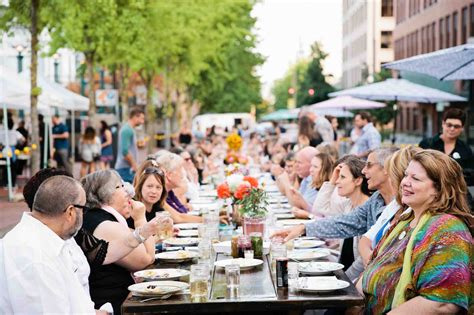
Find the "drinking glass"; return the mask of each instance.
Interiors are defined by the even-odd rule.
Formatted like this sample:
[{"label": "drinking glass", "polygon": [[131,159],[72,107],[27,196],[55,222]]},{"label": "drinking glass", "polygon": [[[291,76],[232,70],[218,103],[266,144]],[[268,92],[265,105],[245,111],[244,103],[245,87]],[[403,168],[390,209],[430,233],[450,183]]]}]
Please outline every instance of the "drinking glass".
[{"label": "drinking glass", "polygon": [[276,269],[276,259],[278,258],[287,257],[287,249],[285,243],[275,242],[272,241],[271,246],[271,267],[274,272]]},{"label": "drinking glass", "polygon": [[225,271],[227,287],[231,289],[240,287],[240,266],[237,264],[230,264],[225,266]]},{"label": "drinking glass", "polygon": [[157,211],[156,216],[158,219],[158,228],[157,235],[160,241],[173,237],[173,221],[169,213],[165,211],[161,211],[163,212],[158,212]]},{"label": "drinking glass", "polygon": [[288,280],[289,288],[290,292],[293,292],[297,291],[298,287],[298,278],[299,274],[298,269],[298,263],[294,262],[289,262],[288,265]]},{"label": "drinking glass", "polygon": [[209,239],[203,239],[199,242],[198,249],[199,255],[199,259],[203,261],[209,261],[211,254],[211,243]]},{"label": "drinking glass", "polygon": [[245,250],[244,253],[244,258],[247,259],[253,259],[254,257],[254,251],[252,250]]},{"label": "drinking glass", "polygon": [[191,266],[190,273],[190,286],[191,302],[206,302],[208,298],[208,285],[209,273],[210,273],[208,264],[197,264]]}]

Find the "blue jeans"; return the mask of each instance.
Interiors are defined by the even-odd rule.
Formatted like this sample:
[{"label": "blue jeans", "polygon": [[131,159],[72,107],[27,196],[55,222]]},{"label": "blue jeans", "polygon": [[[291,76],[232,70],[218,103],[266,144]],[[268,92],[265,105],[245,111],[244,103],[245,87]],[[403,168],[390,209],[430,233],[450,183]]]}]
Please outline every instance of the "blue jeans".
[{"label": "blue jeans", "polygon": [[119,168],[121,169],[116,169],[116,170],[124,181],[126,182],[133,183],[134,175],[135,177],[135,172],[132,171],[131,168]]}]

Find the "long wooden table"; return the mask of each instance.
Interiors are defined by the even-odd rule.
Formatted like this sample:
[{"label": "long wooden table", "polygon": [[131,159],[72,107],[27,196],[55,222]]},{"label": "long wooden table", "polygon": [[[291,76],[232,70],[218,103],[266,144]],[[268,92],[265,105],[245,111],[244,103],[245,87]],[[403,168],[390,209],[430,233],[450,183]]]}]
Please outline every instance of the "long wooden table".
[{"label": "long wooden table", "polygon": [[[192,303],[189,294],[176,295],[164,300],[155,300],[144,302],[140,302],[144,298],[129,296],[121,307],[123,313],[203,313],[238,313],[253,312],[279,314],[284,313],[298,314],[308,309],[319,309],[349,307],[363,304],[364,300],[353,285],[345,289],[323,294],[296,292],[287,288],[277,288],[274,277],[270,269],[269,257],[265,256],[263,265],[249,271],[241,271],[239,298],[231,297],[231,293],[227,291],[225,274],[223,270],[214,268],[211,277],[211,282],[208,301],[201,303]],[[190,265],[198,261],[192,263],[178,264],[165,264],[158,262],[155,268],[173,268],[190,269]],[[343,271],[339,271],[334,274],[339,279],[350,282]],[[232,258],[224,254],[217,254],[213,260],[219,260]]]}]

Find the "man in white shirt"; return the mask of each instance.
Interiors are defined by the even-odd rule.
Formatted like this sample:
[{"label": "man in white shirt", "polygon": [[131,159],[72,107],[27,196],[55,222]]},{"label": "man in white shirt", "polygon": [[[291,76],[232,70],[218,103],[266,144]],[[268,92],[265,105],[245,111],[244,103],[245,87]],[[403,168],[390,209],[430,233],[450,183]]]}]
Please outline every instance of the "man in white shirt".
[{"label": "man in white shirt", "polygon": [[65,176],[54,176],[43,182],[36,193],[32,212],[23,214],[21,222],[7,234],[3,240],[3,252],[0,256],[0,280],[2,287],[0,294],[0,314],[53,314],[96,314],[93,303],[75,274],[78,269],[67,241],[75,235],[82,225],[84,206],[86,199],[85,193],[78,180]]}]

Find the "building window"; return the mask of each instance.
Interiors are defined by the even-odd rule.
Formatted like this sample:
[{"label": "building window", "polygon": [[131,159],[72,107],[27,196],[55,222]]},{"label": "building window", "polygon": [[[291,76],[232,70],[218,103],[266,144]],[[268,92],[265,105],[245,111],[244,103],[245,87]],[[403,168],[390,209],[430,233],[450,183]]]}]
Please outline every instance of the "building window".
[{"label": "building window", "polygon": [[461,44],[465,44],[467,41],[467,31],[468,21],[467,23],[468,16],[467,7],[465,7],[462,9],[461,18]]},{"label": "building window", "polygon": [[445,20],[441,19],[439,21],[439,49],[443,49],[444,47],[444,36],[443,38],[444,30],[444,21]]},{"label": "building window", "polygon": [[452,35],[453,39],[453,46],[456,46],[458,41],[457,37],[458,33],[458,13],[456,10],[453,14],[452,18],[453,26],[452,25],[453,33]]},{"label": "building window", "polygon": [[470,35],[471,37],[474,36],[474,4],[470,6]]},{"label": "building window", "polygon": [[382,31],[381,34],[381,48],[392,48],[392,31]]},{"label": "building window", "polygon": [[445,47],[447,48],[451,47],[451,31],[450,16],[446,16],[445,19]]},{"label": "building window", "polygon": [[393,15],[393,0],[382,0],[382,16],[385,17],[392,17]]},{"label": "building window", "polygon": [[435,22],[433,22],[431,26],[431,38],[430,43],[431,41],[431,46],[430,51],[435,51],[436,49],[436,31]]}]

